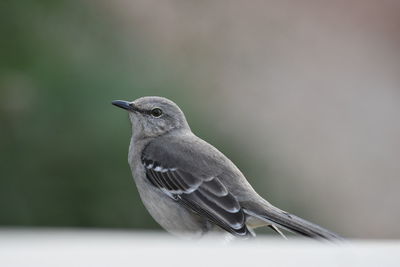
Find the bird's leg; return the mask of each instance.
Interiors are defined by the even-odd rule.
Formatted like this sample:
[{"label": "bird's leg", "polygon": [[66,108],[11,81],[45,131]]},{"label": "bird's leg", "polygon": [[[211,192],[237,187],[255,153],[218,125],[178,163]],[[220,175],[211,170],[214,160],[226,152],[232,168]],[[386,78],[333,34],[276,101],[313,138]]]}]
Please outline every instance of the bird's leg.
[{"label": "bird's leg", "polygon": [[268,227],[269,227],[279,234],[280,235],[285,239],[287,239],[287,237],[281,232],[279,228],[278,228],[274,225],[268,225]]}]

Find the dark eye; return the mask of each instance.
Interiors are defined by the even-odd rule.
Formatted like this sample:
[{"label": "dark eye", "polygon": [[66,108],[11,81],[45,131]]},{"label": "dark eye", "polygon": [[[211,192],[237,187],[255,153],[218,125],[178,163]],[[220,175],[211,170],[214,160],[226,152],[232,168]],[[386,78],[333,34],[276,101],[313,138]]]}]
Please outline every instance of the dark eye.
[{"label": "dark eye", "polygon": [[155,108],[151,110],[151,115],[154,117],[160,117],[163,113],[161,109],[159,108]]}]

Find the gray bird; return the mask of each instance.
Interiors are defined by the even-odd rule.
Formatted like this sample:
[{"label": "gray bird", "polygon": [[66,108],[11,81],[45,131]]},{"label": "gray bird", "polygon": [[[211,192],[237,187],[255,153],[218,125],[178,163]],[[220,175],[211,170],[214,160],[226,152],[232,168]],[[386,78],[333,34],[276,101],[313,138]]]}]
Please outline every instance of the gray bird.
[{"label": "gray bird", "polygon": [[182,111],[174,102],[162,97],[143,97],[131,102],[116,100],[111,103],[128,111],[133,131],[129,149],[128,161],[140,196],[145,206],[154,219],[168,232],[179,235],[191,235],[200,236],[206,233],[224,230],[237,237],[249,237],[254,236],[254,228],[262,226],[268,226],[283,235],[278,228],[312,238],[333,240],[340,239],[338,235],[306,220],[276,208],[258,194],[248,182],[242,173],[227,157],[214,147],[198,137],[192,132]]}]

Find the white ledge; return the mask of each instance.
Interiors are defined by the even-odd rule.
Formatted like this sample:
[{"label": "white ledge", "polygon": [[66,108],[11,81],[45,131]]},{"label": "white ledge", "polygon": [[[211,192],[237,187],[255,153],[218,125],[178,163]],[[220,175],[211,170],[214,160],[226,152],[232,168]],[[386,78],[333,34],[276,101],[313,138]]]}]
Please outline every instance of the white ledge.
[{"label": "white ledge", "polygon": [[350,241],[340,244],[330,244],[302,239],[283,240],[266,236],[258,236],[255,240],[227,242],[211,238],[195,241],[180,240],[165,234],[127,231],[79,230],[61,229],[42,230],[32,229],[0,229],[0,266],[5,267],[26,266],[37,267],[116,266],[163,266],[184,266],[188,267],[235,266],[245,267],[250,266],[374,266],[400,266],[400,241],[371,240],[367,241]]}]

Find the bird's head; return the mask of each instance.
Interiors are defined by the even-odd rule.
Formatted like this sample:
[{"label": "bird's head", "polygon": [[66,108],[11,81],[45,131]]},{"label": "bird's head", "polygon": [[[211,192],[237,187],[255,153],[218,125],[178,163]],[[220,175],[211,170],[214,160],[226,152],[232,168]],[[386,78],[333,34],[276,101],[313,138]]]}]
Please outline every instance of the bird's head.
[{"label": "bird's head", "polygon": [[163,97],[149,96],[147,97],[142,97],[131,102],[120,100],[113,101],[112,104],[128,111],[130,120],[135,134],[141,137],[153,137],[162,135],[175,130],[183,130],[190,129],[183,113],[179,107],[172,101]]}]

